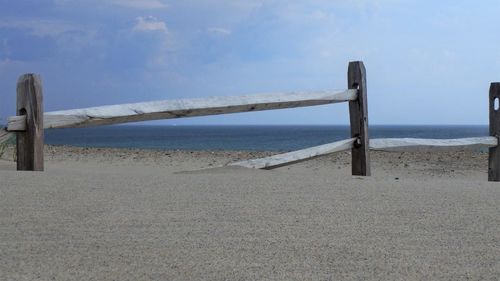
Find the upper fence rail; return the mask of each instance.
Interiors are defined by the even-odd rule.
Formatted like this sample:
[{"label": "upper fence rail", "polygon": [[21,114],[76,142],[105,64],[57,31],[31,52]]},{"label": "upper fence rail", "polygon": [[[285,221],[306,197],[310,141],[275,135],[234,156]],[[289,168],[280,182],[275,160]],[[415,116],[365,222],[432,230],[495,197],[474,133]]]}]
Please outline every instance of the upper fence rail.
[{"label": "upper fence rail", "polygon": [[[46,112],[44,116],[44,128],[58,128],[83,127],[153,120],[213,115],[244,112],[303,107],[345,102],[356,100],[358,91],[354,89],[347,90],[334,90],[306,92],[275,93],[238,96],[226,96],[192,99],[167,100],[86,108],[60,111]],[[14,116],[8,118],[7,131],[24,131],[26,127],[26,116]]]}]

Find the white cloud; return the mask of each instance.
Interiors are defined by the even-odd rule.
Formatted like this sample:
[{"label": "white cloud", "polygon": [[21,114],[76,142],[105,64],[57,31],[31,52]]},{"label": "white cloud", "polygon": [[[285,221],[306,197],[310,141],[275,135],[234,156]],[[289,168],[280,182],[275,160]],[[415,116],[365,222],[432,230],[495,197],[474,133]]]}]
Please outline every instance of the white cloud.
[{"label": "white cloud", "polygon": [[142,31],[146,32],[157,31],[164,33],[168,33],[168,30],[166,25],[165,22],[161,21],[154,17],[150,16],[148,17],[137,17],[136,20],[136,24],[133,28],[134,31]]},{"label": "white cloud", "polygon": [[132,8],[141,9],[160,9],[167,8],[167,5],[159,0],[112,0],[112,3],[116,5]]},{"label": "white cloud", "polygon": [[141,38],[144,40],[150,40],[142,43],[142,45],[146,44],[149,46],[147,51],[148,55],[147,62],[147,67],[162,67],[170,63],[173,56],[173,52],[176,48],[175,44],[176,44],[173,34],[170,33],[165,22],[160,20],[152,16],[147,17],[136,17],[136,23],[132,29],[132,30],[136,35],[139,33],[149,33],[155,36],[149,36]]},{"label": "white cloud", "polygon": [[214,34],[225,35],[229,35],[233,32],[230,29],[217,27],[209,27],[211,28],[207,28],[207,32]]}]

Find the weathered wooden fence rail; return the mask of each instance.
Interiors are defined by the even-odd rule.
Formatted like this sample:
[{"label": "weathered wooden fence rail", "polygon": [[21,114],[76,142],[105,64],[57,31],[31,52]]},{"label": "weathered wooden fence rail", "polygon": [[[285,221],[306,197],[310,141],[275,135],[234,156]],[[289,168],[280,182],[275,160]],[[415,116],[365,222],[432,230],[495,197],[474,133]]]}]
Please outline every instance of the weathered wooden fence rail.
[{"label": "weathered wooden fence rail", "polygon": [[43,171],[43,129],[85,127],[151,120],[166,119],[279,109],[312,106],[345,102],[349,103],[351,138],[331,143],[259,159],[240,161],[229,165],[263,169],[270,169],[341,151],[352,150],[352,175],[370,176],[370,165],[369,150],[398,151],[449,151],[489,147],[489,161],[488,180],[493,181],[500,181],[500,150],[498,146],[498,137],[500,133],[500,114],[494,104],[500,100],[500,83],[491,83],[489,101],[490,111],[490,136],[473,138],[451,139],[423,139],[407,138],[369,139],[368,126],[366,71],[362,61],[349,62],[348,75],[348,89],[335,91],[276,93],[231,97],[213,97],[209,98],[170,100],[105,106],[49,112],[43,112],[43,99],[41,82],[38,76],[33,74],[25,74],[19,79],[17,87],[17,116],[9,117],[7,127],[0,131],[0,143],[13,134],[17,134],[17,170]]},{"label": "weathered wooden fence rail", "polygon": [[[262,94],[243,96],[214,97],[199,99],[189,99],[169,100],[127,104],[104,106],[70,110],[48,112],[44,113],[44,128],[66,128],[85,127],[151,120],[168,119],[199,116],[217,115],[222,114],[290,108],[329,104],[357,100],[357,90],[299,92]],[[8,131],[24,131],[26,127],[26,116],[17,116],[8,118]]]},{"label": "weathered wooden fence rail", "polygon": [[475,150],[487,147],[496,147],[498,143],[498,139],[495,137],[474,137],[470,138],[448,139],[431,139],[409,138],[388,138],[374,139],[370,140],[370,150],[389,151],[402,151],[425,152],[457,151],[464,150]]},{"label": "weathered wooden fence rail", "polygon": [[[455,151],[477,149],[487,147],[496,147],[498,143],[497,137],[479,137],[475,138],[447,139],[427,139],[405,138],[393,138],[369,139],[369,149],[373,150],[394,152],[395,151],[401,151],[426,152],[433,151],[437,152],[442,151]],[[337,152],[346,151],[352,149],[357,139],[353,138],[347,140],[343,140],[317,146],[258,159],[246,160],[228,164],[231,166],[240,166],[249,168],[266,169],[273,169],[286,165]]]},{"label": "weathered wooden fence rail", "polygon": [[250,168],[263,169],[270,169],[277,168],[282,166],[300,162],[316,157],[330,154],[336,152],[345,151],[353,148],[356,138],[350,138],[352,139],[343,140],[331,143],[308,148],[263,158],[241,161],[229,164],[231,166],[238,166]]}]

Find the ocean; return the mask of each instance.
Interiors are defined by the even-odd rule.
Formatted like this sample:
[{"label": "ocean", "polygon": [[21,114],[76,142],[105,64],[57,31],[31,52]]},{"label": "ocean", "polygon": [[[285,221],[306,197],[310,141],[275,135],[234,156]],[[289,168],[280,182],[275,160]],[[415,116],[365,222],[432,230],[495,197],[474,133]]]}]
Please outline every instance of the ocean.
[{"label": "ocean", "polygon": [[[227,125],[221,126],[178,126],[166,125],[162,126],[140,125],[120,125],[88,128],[54,129],[45,131],[45,143],[53,145],[67,145],[83,147],[105,147],[151,149],[178,150],[230,150],[253,151],[290,151],[349,138],[349,126],[315,126],[309,125],[291,126],[262,126],[258,125],[238,126]],[[483,136],[488,136],[488,126],[484,125],[471,126],[453,125],[424,126],[420,125],[392,125],[374,125],[369,128],[370,138],[398,138],[402,137],[421,138],[457,138]]]}]

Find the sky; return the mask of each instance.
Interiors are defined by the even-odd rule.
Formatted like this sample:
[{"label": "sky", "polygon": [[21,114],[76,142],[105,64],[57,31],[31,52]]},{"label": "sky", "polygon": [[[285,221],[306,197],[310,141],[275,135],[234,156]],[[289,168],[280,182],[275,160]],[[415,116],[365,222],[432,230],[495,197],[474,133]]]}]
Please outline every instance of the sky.
[{"label": "sky", "polygon": [[[199,0],[0,0],[0,123],[4,123],[7,117],[15,114],[15,88],[18,77],[24,73],[38,73],[43,79],[45,111],[50,111],[104,105],[169,99],[240,95],[257,93],[341,89],[347,88],[347,66],[349,61],[362,60],[367,70],[369,124],[488,124],[488,89],[491,82],[500,81],[500,0],[471,1],[370,0]],[[341,125],[349,122],[347,103],[312,107],[149,122],[148,124],[301,124]]]}]

